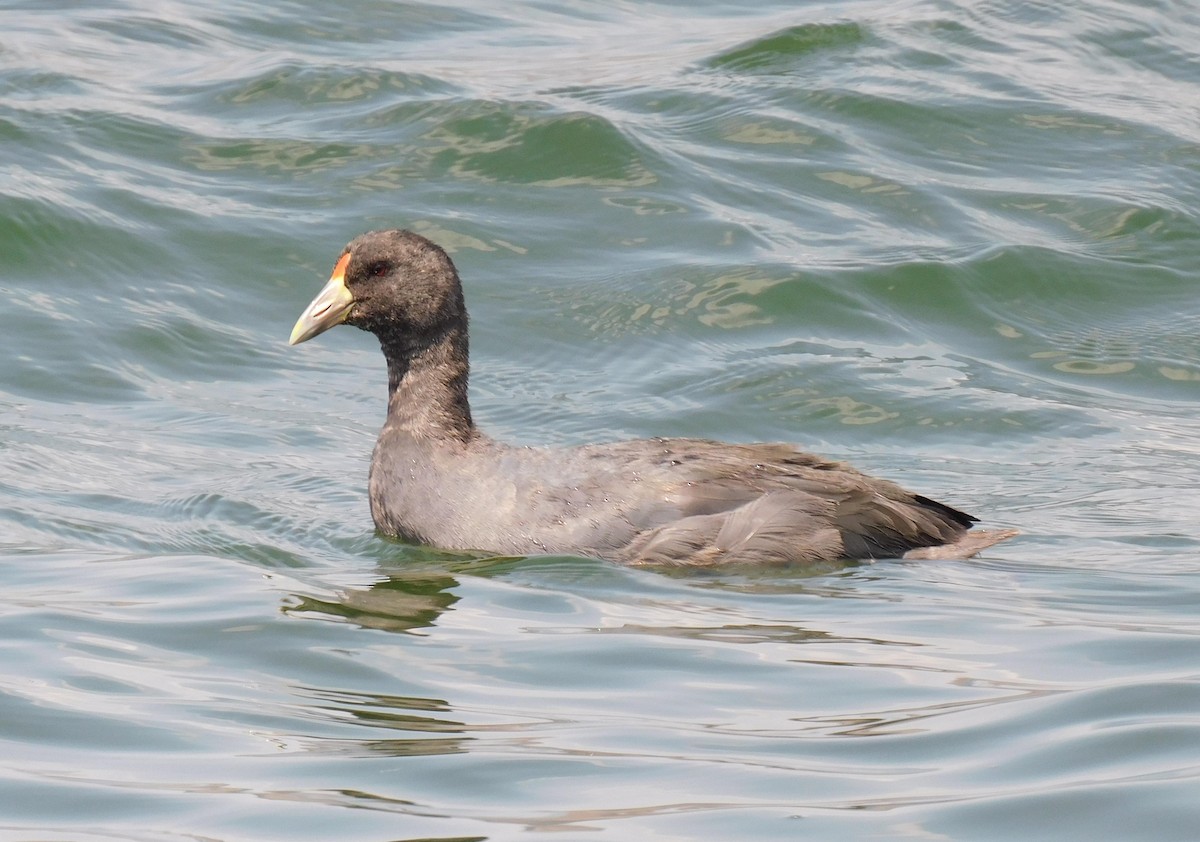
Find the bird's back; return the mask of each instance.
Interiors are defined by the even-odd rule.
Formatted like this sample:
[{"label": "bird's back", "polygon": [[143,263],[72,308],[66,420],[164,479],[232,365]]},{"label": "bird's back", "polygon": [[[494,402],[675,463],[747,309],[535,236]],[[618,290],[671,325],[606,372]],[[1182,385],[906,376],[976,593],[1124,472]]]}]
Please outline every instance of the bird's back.
[{"label": "bird's back", "polygon": [[526,448],[503,445],[481,437],[462,448],[431,447],[388,435],[386,428],[374,458],[371,484],[373,513],[381,531],[449,548],[488,549],[515,554],[558,553],[608,557],[632,564],[707,565],[735,562],[799,563],[844,558],[898,557],[911,549],[953,542],[975,521],[968,515],[852,469],[779,444],[736,445],[695,439],[652,439],[564,448]]}]

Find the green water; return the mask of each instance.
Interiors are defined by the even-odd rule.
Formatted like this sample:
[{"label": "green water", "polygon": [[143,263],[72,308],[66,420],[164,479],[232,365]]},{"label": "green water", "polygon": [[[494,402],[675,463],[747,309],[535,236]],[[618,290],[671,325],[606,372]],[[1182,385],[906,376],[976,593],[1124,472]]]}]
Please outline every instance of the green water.
[{"label": "green water", "polygon": [[[1188,4],[965,2],[730,3],[186,2],[47,0],[0,5],[0,594],[0,838],[7,840],[691,840],[696,839],[1195,840],[1200,822],[1200,552],[1200,315],[1196,250],[1200,228],[1200,15]],[[373,338],[346,327],[288,349],[290,327],[352,235],[392,225],[411,227],[447,246],[461,269],[472,314],[474,414],[493,436],[535,444],[660,435],[790,441],[899,481],[1023,535],[974,561],[853,564],[817,570],[668,574],[573,558],[490,559],[391,543],[374,536],[365,494],[367,459],[383,414],[386,375]]]}]

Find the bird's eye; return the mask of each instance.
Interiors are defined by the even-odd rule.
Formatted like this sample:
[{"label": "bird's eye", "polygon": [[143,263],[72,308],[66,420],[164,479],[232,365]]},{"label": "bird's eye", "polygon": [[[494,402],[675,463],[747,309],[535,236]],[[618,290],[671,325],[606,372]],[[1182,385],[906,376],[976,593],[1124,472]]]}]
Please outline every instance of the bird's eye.
[{"label": "bird's eye", "polygon": [[390,269],[390,265],[385,261],[380,261],[373,264],[369,267],[369,274],[374,277],[380,277],[386,275]]}]

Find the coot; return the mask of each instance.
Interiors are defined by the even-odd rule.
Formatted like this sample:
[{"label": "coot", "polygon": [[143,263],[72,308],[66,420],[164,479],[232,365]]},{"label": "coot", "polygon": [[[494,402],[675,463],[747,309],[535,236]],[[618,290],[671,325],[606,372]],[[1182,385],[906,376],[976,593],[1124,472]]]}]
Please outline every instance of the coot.
[{"label": "coot", "polygon": [[373,454],[369,479],[370,507],[376,527],[384,534],[448,549],[483,550],[506,554],[569,554],[600,557],[635,565],[799,564],[840,559],[912,556],[965,557],[1016,533],[1011,530],[967,532],[977,519],[949,506],[786,444],[731,444],[699,439],[663,438],[547,448],[510,446],[488,437],[474,424],[468,400],[468,318],[458,273],[448,255],[430,240],[403,229],[364,233],[345,246],[328,282],[296,322],[289,344],[301,343],[343,322],[376,334],[387,361],[389,393],[387,416]]}]

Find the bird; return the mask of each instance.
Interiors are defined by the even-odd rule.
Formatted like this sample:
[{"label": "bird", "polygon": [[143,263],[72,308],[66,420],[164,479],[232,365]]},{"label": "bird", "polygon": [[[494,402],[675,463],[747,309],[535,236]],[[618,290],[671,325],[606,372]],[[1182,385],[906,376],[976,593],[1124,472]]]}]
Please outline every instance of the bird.
[{"label": "bird", "polygon": [[388,412],[373,452],[368,479],[369,506],[376,529],[384,536],[440,548],[520,556],[549,554],[594,557],[626,565],[714,567],[731,564],[798,566],[843,560],[909,557],[964,558],[1015,534],[1015,530],[969,531],[978,518],[892,483],[782,443],[735,444],[695,438],[655,438],[565,446],[517,446],[491,438],[475,424],[468,398],[469,360],[468,315],[459,275],[447,252],[427,238],[403,228],[365,232],[344,247],[327,282],[297,320],[288,343],[295,346],[343,323],[375,334],[387,363]]}]

